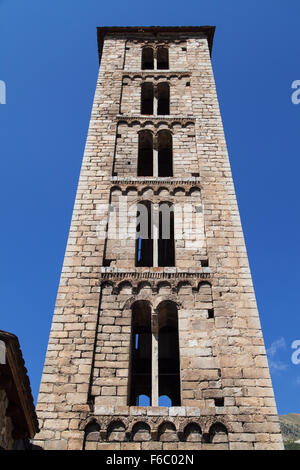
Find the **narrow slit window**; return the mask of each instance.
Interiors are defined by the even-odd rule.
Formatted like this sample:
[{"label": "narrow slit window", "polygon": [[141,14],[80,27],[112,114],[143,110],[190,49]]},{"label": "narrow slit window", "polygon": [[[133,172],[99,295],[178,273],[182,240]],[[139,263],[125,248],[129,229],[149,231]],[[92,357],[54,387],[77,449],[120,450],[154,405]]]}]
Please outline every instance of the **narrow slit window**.
[{"label": "narrow slit window", "polygon": [[213,319],[214,317],[214,309],[208,309],[208,319]]},{"label": "narrow slit window", "polygon": [[224,397],[219,397],[214,399],[215,405],[217,407],[223,407],[224,405]]}]

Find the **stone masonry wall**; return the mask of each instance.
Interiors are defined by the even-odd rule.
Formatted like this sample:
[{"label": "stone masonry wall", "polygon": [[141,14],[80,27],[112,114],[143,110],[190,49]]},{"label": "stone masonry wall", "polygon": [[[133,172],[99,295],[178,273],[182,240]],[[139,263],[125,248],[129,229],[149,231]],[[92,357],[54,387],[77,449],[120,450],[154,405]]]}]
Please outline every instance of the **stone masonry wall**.
[{"label": "stone masonry wall", "polygon": [[142,115],[139,120],[135,118],[128,119],[128,122],[121,121],[118,125],[116,144],[116,151],[114,165],[114,171],[118,177],[131,177],[137,175],[138,147],[138,133],[141,129],[146,130],[151,130],[156,137],[159,131],[165,129],[169,130],[171,127],[173,146],[173,167],[174,177],[183,178],[187,178],[191,177],[193,173],[199,173],[199,166],[197,156],[195,134],[195,125],[186,119],[182,123],[174,121],[166,124],[166,120],[170,121],[170,117],[156,118],[156,122],[151,122],[151,118],[146,118]]},{"label": "stone masonry wall", "polygon": [[[46,356],[37,407],[41,430],[34,442],[46,449],[283,449],[276,408],[235,193],[232,179],[206,38],[198,33],[166,34],[162,37],[142,34],[105,37],[100,68],[82,166]],[[171,299],[178,307],[180,357],[181,407],[127,407],[131,321],[131,306],[135,300],[147,300],[154,316],[159,302]],[[167,268],[138,268],[134,266],[135,244],[134,239],[104,240],[99,234],[99,227],[105,226],[108,220],[108,202],[115,203],[119,194],[127,195],[134,204],[143,197],[158,201],[170,198],[175,207],[191,199],[203,228],[199,237],[199,227],[193,227],[194,246],[190,241],[176,240],[176,266]],[[164,128],[171,129],[173,137],[174,178],[137,178],[137,132],[145,127],[155,132]],[[140,87],[143,80],[170,82],[170,116],[140,116]],[[169,48],[169,70],[141,72],[141,49],[145,45],[163,45]]]},{"label": "stone masonry wall", "polygon": [[182,115],[187,116],[192,115],[191,110],[191,98],[190,75],[184,72],[177,71],[175,77],[174,74],[165,72],[163,76],[159,71],[145,71],[141,72],[130,72],[125,74],[123,79],[122,86],[121,106],[120,107],[121,114],[133,116],[136,116],[140,114],[141,106],[141,88],[143,83],[152,83],[156,91],[158,84],[163,83],[169,84],[170,90],[170,114],[174,116],[178,116]]},{"label": "stone masonry wall", "polygon": [[[178,293],[173,293],[169,282],[158,283],[157,292],[154,293],[150,283],[144,282],[140,284],[133,295],[133,289],[130,282],[122,282],[115,293],[110,283],[102,286],[102,297],[94,366],[93,383],[91,392],[94,397],[95,406],[109,406],[113,403],[119,406],[127,406],[128,397],[128,377],[129,349],[131,333],[131,304],[139,300],[147,300],[154,309],[165,300],[180,298],[179,319],[179,332],[180,354],[182,369],[181,383],[182,389],[182,406],[188,406],[199,407],[214,406],[214,398],[219,397],[222,386],[219,371],[219,366],[215,351],[216,344],[214,319],[208,319],[208,310],[212,309],[211,285],[203,281],[193,290],[188,282],[177,283]],[[225,405],[231,402],[230,397],[225,397]]]},{"label": "stone masonry wall", "polygon": [[[135,263],[136,248],[135,247],[137,203],[144,201],[152,201],[154,204],[162,202],[173,204],[175,221],[175,242],[176,266],[183,269],[188,265],[191,268],[198,268],[201,264],[201,260],[207,259],[206,241],[204,231],[204,224],[201,200],[200,189],[196,187],[188,188],[187,192],[182,186],[175,186],[174,189],[163,186],[163,183],[156,188],[148,185],[139,190],[140,185],[133,186],[136,181],[132,184],[123,187],[115,185],[112,189],[111,194],[111,205],[113,211],[108,224],[108,232],[109,234],[104,254],[106,262],[110,262],[109,266],[114,267],[131,269]],[[124,228],[123,219],[119,213],[121,200],[129,209],[128,226]],[[184,236],[184,230],[189,231],[189,239]],[[186,214],[189,208],[191,214]]]}]

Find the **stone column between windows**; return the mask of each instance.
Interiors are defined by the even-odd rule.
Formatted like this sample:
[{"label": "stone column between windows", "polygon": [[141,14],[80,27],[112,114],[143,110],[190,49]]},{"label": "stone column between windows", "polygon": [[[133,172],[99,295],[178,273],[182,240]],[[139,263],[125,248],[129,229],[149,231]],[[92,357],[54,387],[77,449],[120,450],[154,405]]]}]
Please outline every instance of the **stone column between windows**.
[{"label": "stone column between windows", "polygon": [[157,91],[157,87],[154,86],[153,101],[153,115],[156,116],[158,115],[158,100]]},{"label": "stone column between windows", "polygon": [[157,68],[157,52],[156,48],[154,49],[153,50],[153,68],[156,72]]},{"label": "stone column between windows", "polygon": [[152,367],[151,388],[151,395],[152,393],[151,402],[151,406],[158,406],[159,389],[158,386],[158,365],[159,367],[158,360],[158,332],[152,332]]},{"label": "stone column between windows", "polygon": [[158,248],[159,228],[159,205],[157,204],[153,204],[153,267],[158,267]]},{"label": "stone column between windows", "polygon": [[158,177],[158,156],[157,141],[157,137],[154,142],[153,149],[153,175],[154,177]]}]

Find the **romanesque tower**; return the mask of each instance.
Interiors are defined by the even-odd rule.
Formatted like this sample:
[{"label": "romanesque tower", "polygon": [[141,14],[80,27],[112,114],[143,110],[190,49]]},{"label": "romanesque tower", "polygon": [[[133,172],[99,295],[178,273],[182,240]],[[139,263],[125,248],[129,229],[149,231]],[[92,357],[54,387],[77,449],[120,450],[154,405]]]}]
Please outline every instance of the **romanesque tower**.
[{"label": "romanesque tower", "polygon": [[41,431],[36,437],[36,444],[48,449],[282,449],[282,442],[274,397],[231,173],[210,60],[215,27],[106,27],[98,29],[100,68],[86,145],[37,405]]}]

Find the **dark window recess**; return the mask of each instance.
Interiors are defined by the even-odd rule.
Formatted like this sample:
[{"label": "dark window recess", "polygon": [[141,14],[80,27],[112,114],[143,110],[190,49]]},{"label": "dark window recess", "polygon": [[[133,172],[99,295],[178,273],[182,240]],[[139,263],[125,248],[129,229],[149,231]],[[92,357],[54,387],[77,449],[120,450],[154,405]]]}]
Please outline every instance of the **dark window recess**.
[{"label": "dark window recess", "polygon": [[143,48],[142,53],[142,70],[149,69],[154,69],[154,58],[153,49],[151,48]]},{"label": "dark window recess", "polygon": [[149,304],[145,301],[136,301],[132,307],[132,321],[131,344],[131,353],[130,357],[131,361],[130,368],[130,381],[129,406],[134,406],[139,404],[139,396],[144,395],[150,397],[151,395],[151,368],[152,346],[151,323],[151,310]]},{"label": "dark window recess", "polygon": [[202,260],[201,261],[201,266],[204,267],[208,267],[209,266],[208,259],[204,259]]},{"label": "dark window recess", "polygon": [[214,309],[208,309],[208,319],[210,319],[214,318]]},{"label": "dark window recess", "polygon": [[182,51],[186,51],[187,50],[186,47],[182,47]]},{"label": "dark window recess", "polygon": [[192,177],[199,177],[200,176],[199,173],[192,173]]},{"label": "dark window recess", "polygon": [[190,82],[186,82],[186,86],[189,87],[190,86]]},{"label": "dark window recess", "polygon": [[170,114],[169,109],[169,100],[167,99],[159,99],[158,102],[158,107],[157,114],[160,115],[168,115]]},{"label": "dark window recess", "polygon": [[220,398],[215,398],[214,400],[216,408],[217,407],[223,407],[224,405],[224,398],[222,397]]},{"label": "dark window recess", "polygon": [[117,134],[117,138],[121,138],[123,136],[121,134]]},{"label": "dark window recess", "polygon": [[169,115],[170,113],[170,91],[169,84],[167,83],[159,83],[157,88],[158,104],[157,114],[160,115]]},{"label": "dark window recess", "polygon": [[149,82],[146,82],[142,84],[141,91],[141,114],[152,115],[153,113],[153,105],[154,93],[153,84]]},{"label": "dark window recess", "polygon": [[203,433],[202,440],[203,443],[210,443],[210,437],[209,433]]},{"label": "dark window recess", "polygon": [[137,225],[136,230],[137,234],[136,243],[136,266],[146,266],[150,267],[153,266],[153,249],[152,226],[152,203],[146,201],[138,204],[137,209]]},{"label": "dark window recess", "polygon": [[168,130],[163,130],[158,132],[158,176],[161,177],[173,176],[173,166],[172,143],[172,134]]},{"label": "dark window recess", "polygon": [[178,326],[178,316],[176,304],[171,301],[163,301],[158,308],[159,333],[158,342],[159,384],[159,396],[166,396],[170,399],[172,406],[181,406],[180,387],[180,370],[179,349]]},{"label": "dark window recess", "polygon": [[139,138],[138,161],[138,176],[153,176],[153,136],[151,132],[146,130],[139,133]]},{"label": "dark window recess", "polygon": [[113,260],[111,259],[104,259],[103,264],[104,267],[109,267],[111,263]]},{"label": "dark window recess", "polygon": [[175,266],[175,254],[174,231],[174,211],[173,206],[167,203],[161,203],[159,207],[159,228],[158,251],[158,266]]},{"label": "dark window recess", "polygon": [[169,69],[169,56],[168,49],[164,47],[159,47],[157,50],[157,69]]},{"label": "dark window recess", "polygon": [[91,420],[93,421],[89,422],[85,428],[85,433],[84,440],[86,440],[87,436],[92,433],[96,433],[95,432],[99,433],[100,427],[96,420]]}]

